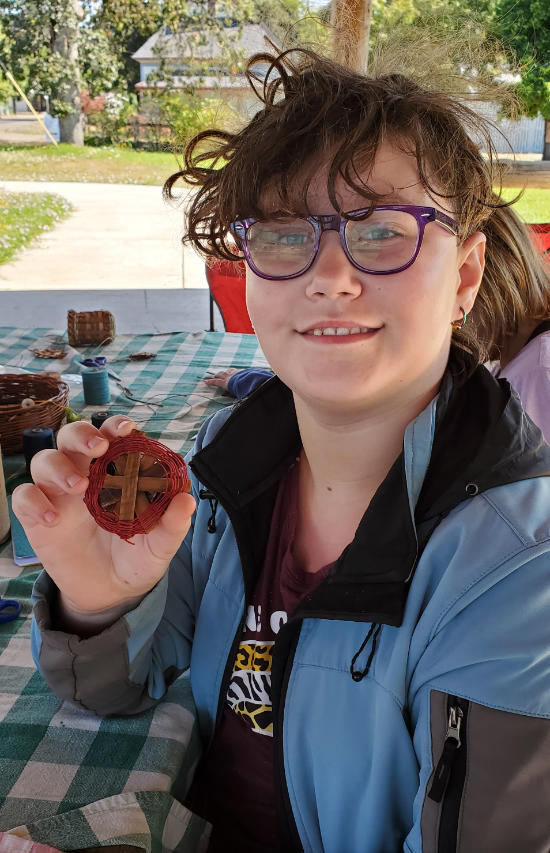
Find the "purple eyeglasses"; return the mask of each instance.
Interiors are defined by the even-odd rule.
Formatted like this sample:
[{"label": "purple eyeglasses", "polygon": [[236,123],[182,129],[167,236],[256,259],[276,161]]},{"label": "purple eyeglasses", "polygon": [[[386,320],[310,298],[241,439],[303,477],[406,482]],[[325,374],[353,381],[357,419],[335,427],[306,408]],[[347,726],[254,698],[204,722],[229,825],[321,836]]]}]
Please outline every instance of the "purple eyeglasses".
[{"label": "purple eyeglasses", "polygon": [[405,205],[382,205],[376,207],[351,211],[343,215],[315,215],[304,217],[280,216],[270,220],[244,219],[233,222],[230,228],[251,270],[261,278],[272,280],[287,280],[300,276],[312,266],[319,250],[322,232],[333,230],[339,233],[341,245],[350,263],[360,271],[377,275],[387,275],[400,272],[411,266],[419,254],[426,224],[435,222],[457,237],[460,229],[456,221],[433,207]]}]

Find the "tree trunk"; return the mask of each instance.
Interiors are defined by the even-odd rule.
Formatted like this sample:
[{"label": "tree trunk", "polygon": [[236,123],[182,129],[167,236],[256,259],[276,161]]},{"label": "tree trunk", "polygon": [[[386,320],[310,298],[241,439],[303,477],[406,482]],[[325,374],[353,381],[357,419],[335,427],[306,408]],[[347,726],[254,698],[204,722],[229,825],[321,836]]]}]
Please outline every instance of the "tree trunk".
[{"label": "tree trunk", "polygon": [[542,160],[550,160],[550,120],[546,119],[545,122],[545,137],[543,151],[543,155]]},{"label": "tree trunk", "polygon": [[370,27],[372,10],[372,0],[332,0],[331,13],[332,39],[332,54],[334,59],[344,65],[356,71],[365,72],[367,68],[368,62]]},{"label": "tree trunk", "polygon": [[57,100],[62,102],[69,111],[67,115],[60,117],[60,141],[80,146],[84,145],[84,117],[81,111],[80,92],[80,77],[78,63],[78,24],[84,13],[79,0],[66,0],[66,9],[62,19],[58,20],[52,51],[57,53],[64,59],[67,69],[65,77],[57,93]]}]

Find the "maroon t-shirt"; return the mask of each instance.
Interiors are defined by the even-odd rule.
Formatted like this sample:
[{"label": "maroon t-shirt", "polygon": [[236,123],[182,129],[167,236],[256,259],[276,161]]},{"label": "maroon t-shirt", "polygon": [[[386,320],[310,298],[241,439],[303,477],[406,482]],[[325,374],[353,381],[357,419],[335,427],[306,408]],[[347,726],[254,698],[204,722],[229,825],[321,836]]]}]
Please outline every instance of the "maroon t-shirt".
[{"label": "maroon t-shirt", "polygon": [[264,564],[252,601],[248,608],[241,641],[236,656],[222,719],[211,748],[196,777],[189,800],[190,806],[214,825],[208,853],[220,853],[238,849],[240,853],[274,853],[279,850],[275,805],[274,776],[274,752],[271,686],[272,648],[279,630],[304,596],[313,590],[328,573],[330,565],[315,573],[307,573],[297,565],[292,551],[296,530],[298,499],[298,465],[294,465],[281,481],[274,509]]}]

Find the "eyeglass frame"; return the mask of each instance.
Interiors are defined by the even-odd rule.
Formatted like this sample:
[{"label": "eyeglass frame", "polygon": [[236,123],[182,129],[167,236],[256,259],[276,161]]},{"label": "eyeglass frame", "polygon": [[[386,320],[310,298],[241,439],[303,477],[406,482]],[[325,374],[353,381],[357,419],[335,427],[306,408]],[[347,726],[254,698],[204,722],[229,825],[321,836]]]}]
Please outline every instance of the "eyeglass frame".
[{"label": "eyeglass frame", "polygon": [[[459,225],[455,220],[433,207],[409,205],[397,205],[389,204],[350,211],[344,216],[340,214],[326,214],[303,216],[285,216],[278,219],[297,219],[307,221],[313,226],[315,238],[312,256],[308,264],[295,274],[278,276],[268,275],[259,271],[251,259],[247,243],[247,233],[251,226],[258,222],[267,221],[254,218],[245,218],[231,223],[230,230],[243,252],[246,261],[252,271],[262,279],[275,281],[290,280],[300,276],[309,270],[317,258],[322,234],[326,231],[335,231],[339,233],[341,246],[351,264],[361,272],[376,275],[385,275],[396,274],[409,268],[417,258],[421,248],[426,224],[433,221],[457,237],[459,233]],[[369,214],[381,210],[402,211],[411,214],[416,220],[418,228],[417,241],[413,256],[405,265],[389,270],[370,270],[359,265],[350,254],[346,243],[345,230],[348,221],[357,221],[362,214]]]}]

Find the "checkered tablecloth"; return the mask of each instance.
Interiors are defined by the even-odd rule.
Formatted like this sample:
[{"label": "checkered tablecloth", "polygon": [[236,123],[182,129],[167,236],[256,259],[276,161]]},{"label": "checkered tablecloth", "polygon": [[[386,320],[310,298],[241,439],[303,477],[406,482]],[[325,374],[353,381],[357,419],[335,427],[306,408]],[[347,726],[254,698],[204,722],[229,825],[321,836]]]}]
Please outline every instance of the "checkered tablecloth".
[{"label": "checkered tablecloth", "polygon": [[[16,567],[11,558],[10,542],[0,548],[0,595],[21,602],[21,615],[16,621],[0,625],[0,831],[67,851],[99,846],[132,845],[149,853],[193,853],[204,849],[210,829],[181,804],[200,751],[189,684],[185,675],[172,684],[164,701],[154,709],[133,717],[98,718],[56,698],[36,671],[30,654],[31,592],[37,571]],[[254,336],[202,332],[154,335],[117,336],[114,343],[104,347],[69,351],[64,360],[48,361],[35,357],[30,349],[51,345],[55,330],[0,328],[0,369],[24,368],[34,371],[49,369],[77,377],[81,357],[103,354],[135,398],[163,405],[157,408],[130,399],[111,381],[111,405],[100,407],[131,416],[148,435],[181,452],[188,450],[203,419],[231,401],[226,395],[201,383],[205,373],[227,367],[266,366]],[[84,406],[81,384],[71,378],[71,408],[90,416],[94,408]],[[129,353],[145,351],[157,354],[153,360],[136,362],[124,360]]]}]

